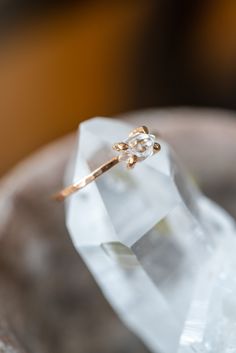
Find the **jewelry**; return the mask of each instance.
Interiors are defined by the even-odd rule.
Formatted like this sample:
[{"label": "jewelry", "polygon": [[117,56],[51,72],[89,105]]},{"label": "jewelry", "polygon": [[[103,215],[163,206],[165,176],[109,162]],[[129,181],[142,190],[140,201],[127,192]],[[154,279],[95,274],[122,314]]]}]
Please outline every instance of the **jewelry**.
[{"label": "jewelry", "polygon": [[61,201],[75,192],[80,190],[89,184],[103,174],[122,161],[126,162],[126,165],[128,169],[134,168],[135,164],[142,161],[156,153],[161,150],[160,144],[155,141],[155,136],[151,134],[146,126],[141,126],[131,131],[128,138],[123,142],[116,143],[111,147],[120,154],[103,164],[81,180],[76,182],[55,194],[53,198],[59,201]]}]

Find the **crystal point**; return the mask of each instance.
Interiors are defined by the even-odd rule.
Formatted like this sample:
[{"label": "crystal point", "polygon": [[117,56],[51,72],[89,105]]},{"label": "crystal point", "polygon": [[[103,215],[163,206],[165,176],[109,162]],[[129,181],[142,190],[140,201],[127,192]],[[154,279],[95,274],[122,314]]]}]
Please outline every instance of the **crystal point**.
[{"label": "crystal point", "polygon": [[[236,352],[236,299],[235,255],[236,251],[235,238],[235,223],[225,212],[201,194],[178,162],[175,155],[164,141],[158,141],[161,145],[161,152],[141,162],[131,171],[127,171],[125,163],[121,163],[69,199],[67,204],[66,215],[67,226],[75,246],[89,268],[104,294],[123,322],[143,340],[152,352],[157,353],[214,353],[229,353]],[[122,121],[100,118],[85,121],[81,126],[78,147],[75,156],[73,174],[69,181],[76,181],[116,154],[111,148],[115,141],[125,141],[133,153],[149,156],[153,150],[154,138],[148,134],[141,134],[125,139],[133,128]]]}]

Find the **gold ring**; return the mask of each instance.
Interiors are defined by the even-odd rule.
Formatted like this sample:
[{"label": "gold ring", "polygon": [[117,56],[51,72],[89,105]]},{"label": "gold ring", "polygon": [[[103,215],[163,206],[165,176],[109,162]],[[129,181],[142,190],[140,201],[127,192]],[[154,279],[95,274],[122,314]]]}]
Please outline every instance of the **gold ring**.
[{"label": "gold ring", "polygon": [[155,135],[150,134],[148,128],[145,126],[141,126],[131,131],[127,139],[123,142],[119,142],[114,144],[112,148],[120,154],[100,166],[88,175],[81,180],[72,184],[55,194],[53,198],[59,201],[63,201],[67,197],[83,188],[116,165],[122,161],[126,162],[127,168],[132,169],[138,161],[140,162],[160,151],[161,147],[159,143],[155,141],[156,139]]}]

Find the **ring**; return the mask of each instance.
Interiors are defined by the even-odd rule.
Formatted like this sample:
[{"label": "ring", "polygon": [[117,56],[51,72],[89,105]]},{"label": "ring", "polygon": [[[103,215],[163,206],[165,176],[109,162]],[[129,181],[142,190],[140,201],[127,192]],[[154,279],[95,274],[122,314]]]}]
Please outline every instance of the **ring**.
[{"label": "ring", "polygon": [[63,201],[67,197],[76,192],[82,189],[103,174],[122,161],[126,162],[126,165],[128,169],[134,168],[135,164],[144,160],[161,150],[161,147],[159,143],[155,141],[156,137],[152,134],[150,134],[148,128],[145,126],[141,126],[131,131],[127,139],[122,142],[115,143],[112,147],[115,151],[119,153],[118,156],[114,157],[110,160],[103,164],[81,180],[70,185],[64,189],[53,195],[53,198],[59,201]]}]

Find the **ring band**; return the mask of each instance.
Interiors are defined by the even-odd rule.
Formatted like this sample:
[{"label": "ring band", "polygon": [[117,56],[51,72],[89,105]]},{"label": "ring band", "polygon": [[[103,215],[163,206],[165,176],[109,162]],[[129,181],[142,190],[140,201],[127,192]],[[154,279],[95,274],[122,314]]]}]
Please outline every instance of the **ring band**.
[{"label": "ring band", "polygon": [[141,126],[131,131],[128,138],[123,142],[119,142],[114,144],[112,148],[119,153],[119,155],[111,159],[97,168],[88,175],[79,181],[72,184],[55,194],[53,198],[59,201],[62,201],[69,196],[74,193],[80,190],[95,180],[100,176],[122,161],[125,161],[128,169],[132,169],[138,161],[140,162],[160,151],[161,147],[159,143],[155,141],[156,137],[154,135],[150,134],[148,128],[145,126]]}]

